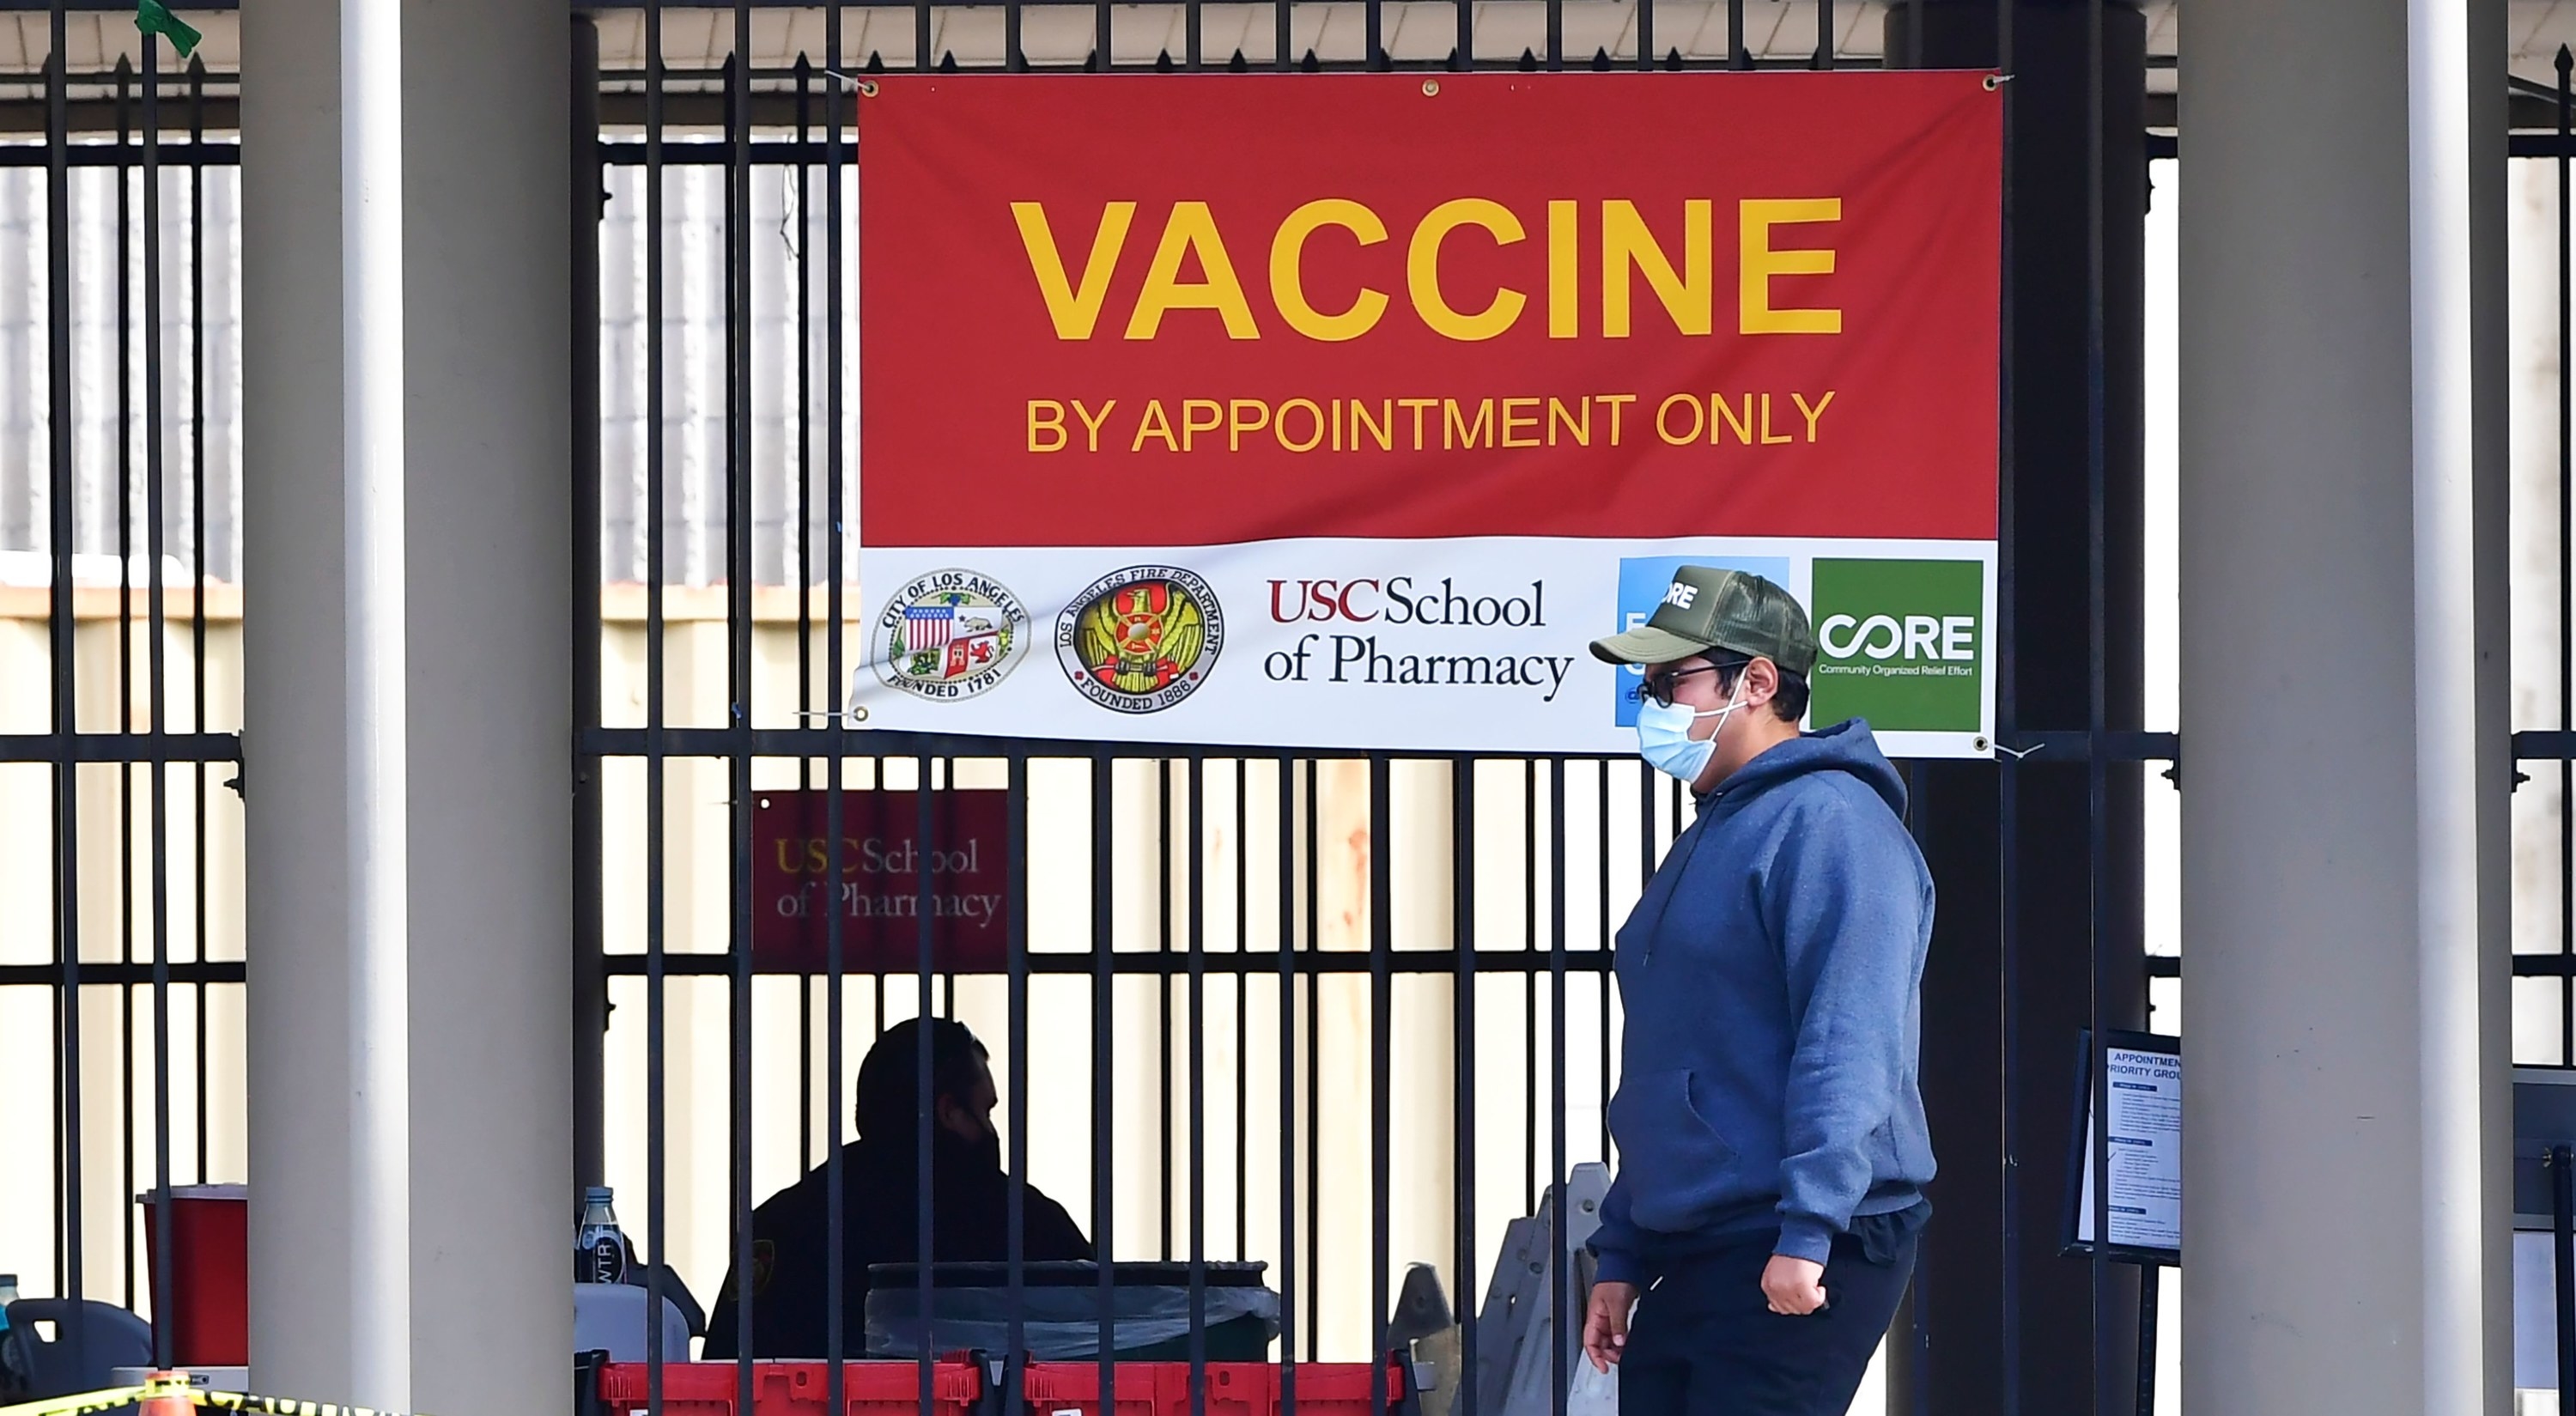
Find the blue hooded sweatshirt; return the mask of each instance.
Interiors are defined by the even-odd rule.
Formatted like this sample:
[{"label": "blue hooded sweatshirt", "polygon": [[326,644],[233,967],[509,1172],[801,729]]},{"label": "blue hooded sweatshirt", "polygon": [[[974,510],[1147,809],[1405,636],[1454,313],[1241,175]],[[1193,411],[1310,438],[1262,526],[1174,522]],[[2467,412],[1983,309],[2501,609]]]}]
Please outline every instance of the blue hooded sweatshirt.
[{"label": "blue hooded sweatshirt", "polygon": [[1600,1280],[1646,1284],[1673,1260],[1762,1230],[1777,1229],[1776,1253],[1821,1262],[1856,1218],[1912,1210],[1935,1171],[1918,1085],[1920,983],[1935,898],[1927,866],[1901,820],[1905,788],[1863,721],[1855,720],[1769,748],[1700,800],[1697,819],[1674,843],[1616,939],[1616,968],[1626,1016],[1621,1079],[1608,1116],[1620,1162],[1592,1247]]}]

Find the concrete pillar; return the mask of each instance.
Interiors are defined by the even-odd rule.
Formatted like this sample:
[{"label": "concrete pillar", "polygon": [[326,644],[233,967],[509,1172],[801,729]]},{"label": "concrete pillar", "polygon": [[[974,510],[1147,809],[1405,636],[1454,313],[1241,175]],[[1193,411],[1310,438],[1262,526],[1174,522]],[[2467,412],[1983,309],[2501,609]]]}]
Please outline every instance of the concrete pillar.
[{"label": "concrete pillar", "polygon": [[2180,89],[2189,174],[2180,221],[2182,872],[2189,1102],[2185,1153],[2184,1404],[2199,1416],[2303,1409],[2366,1413],[2503,1411],[2504,1377],[2487,1330],[2509,1330],[2496,1285],[2500,1214],[2491,1172],[2500,1151],[2505,756],[2500,516],[2501,0],[2238,0],[2196,14]]},{"label": "concrete pillar", "polygon": [[[560,1410],[571,1346],[569,1300],[572,862],[567,143],[569,32],[564,11],[506,0],[275,0],[244,14],[246,522],[246,740],[261,744],[248,778],[252,1360],[260,1389],[299,1397],[496,1415]],[[388,99],[398,160],[361,164],[398,220],[398,242],[343,223],[343,142],[363,93]],[[352,364],[399,372],[370,456],[343,454],[369,425]],[[354,1060],[389,1042],[399,1097],[368,1096]],[[344,89],[344,40],[378,61],[385,88]],[[352,998],[396,999],[400,1011],[371,1031],[353,1013]],[[352,1144],[389,1116],[399,1150]],[[369,962],[396,970],[381,988],[362,987]],[[374,278],[345,284],[353,249]],[[369,1169],[385,1153],[403,1157],[390,1177]]]}]

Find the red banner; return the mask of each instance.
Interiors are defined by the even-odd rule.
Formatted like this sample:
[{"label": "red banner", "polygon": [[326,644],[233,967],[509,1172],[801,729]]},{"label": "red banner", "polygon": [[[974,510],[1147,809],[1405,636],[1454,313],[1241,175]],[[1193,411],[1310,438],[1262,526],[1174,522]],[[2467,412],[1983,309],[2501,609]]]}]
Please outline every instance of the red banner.
[{"label": "red banner", "polygon": [[886,76],[860,105],[863,541],[867,547],[1200,546],[1294,537],[1881,537],[1985,542],[1995,535],[2000,99],[1976,73],[1161,76]]},{"label": "red banner", "polygon": [[827,917],[835,907],[839,911],[845,973],[910,973],[919,969],[924,873],[927,877],[935,972],[998,972],[1007,968],[1008,815],[1004,791],[959,789],[932,793],[933,822],[927,846],[921,841],[918,793],[908,790],[847,790],[842,794],[840,876],[832,881],[826,791],[767,791],[757,795],[754,816],[754,968],[762,972],[822,973],[827,963]]}]

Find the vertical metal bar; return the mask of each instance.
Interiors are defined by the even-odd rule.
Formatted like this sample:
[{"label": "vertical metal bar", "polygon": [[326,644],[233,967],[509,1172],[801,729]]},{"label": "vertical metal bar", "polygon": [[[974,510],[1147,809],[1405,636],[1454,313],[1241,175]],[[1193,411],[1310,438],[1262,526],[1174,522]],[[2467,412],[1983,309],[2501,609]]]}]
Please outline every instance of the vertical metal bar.
[{"label": "vertical metal bar", "polygon": [[[1296,1123],[1296,894],[1301,887],[1296,832],[1297,801],[1292,761],[1283,756],[1276,763],[1279,862],[1278,889],[1279,1173],[1279,1210],[1280,1298],[1281,1416],[1295,1416],[1297,1404],[1297,1327]],[[1312,863],[1310,859],[1301,888],[1312,889]]]},{"label": "vertical metal bar", "polygon": [[2089,970],[2088,1006],[2092,1056],[2093,1175],[2105,1178],[2093,1188],[2096,1242],[2091,1253],[2092,1353],[2095,1391],[2108,1364],[2110,1336],[2101,1320],[2109,1298],[2109,1126],[2106,1009],[2110,987],[2106,936],[2114,924],[2107,886],[2107,694],[2105,500],[2107,482],[2104,217],[2103,202],[2104,35],[2101,7],[2087,6],[2086,79],[2086,444],[2088,571],[2087,837],[2086,866],[2091,912],[2087,941]]},{"label": "vertical metal bar", "polygon": [[[1539,978],[1534,959],[1525,959],[1523,969],[1524,1151],[1522,1169],[1524,1184],[1524,1213],[1536,1214],[1540,1189],[1538,1157],[1539,1139]],[[1534,953],[1539,949],[1539,853],[1541,822],[1538,808],[1540,761],[1533,757],[1524,762],[1523,804],[1524,828],[1522,943],[1525,952]]]},{"label": "vertical metal bar", "polygon": [[[208,714],[206,605],[208,577],[206,494],[206,341],[204,195],[206,145],[204,117],[205,64],[200,54],[189,65],[190,341],[190,457],[191,479],[190,543],[194,590],[191,605],[192,731],[209,732]],[[211,764],[201,761],[195,765],[192,815],[194,957],[200,964],[208,960],[208,902],[207,798]],[[201,1185],[210,1179],[207,985],[195,986],[195,1178]]]},{"label": "vertical metal bar", "polygon": [[2155,1416],[2157,1377],[2158,1315],[2161,1266],[2153,1263],[2140,1265],[2139,1274],[2140,1287],[2137,1370],[2136,1375],[2136,1416]]},{"label": "vertical metal bar", "polygon": [[[1567,875],[1565,801],[1565,760],[1560,756],[1549,761],[1549,807],[1554,829],[1550,831],[1549,894],[1549,970],[1551,1041],[1550,1167],[1548,1185],[1559,1234],[1572,1223],[1567,1211],[1568,1140],[1566,914]],[[1551,1351],[1550,1416],[1565,1416],[1569,1389],[1566,1335],[1572,1331],[1565,1246],[1559,1241],[1551,1251],[1550,1274]]]},{"label": "vertical metal bar", "polygon": [[[792,173],[796,232],[790,255],[794,265],[796,303],[792,322],[796,337],[796,530],[793,585],[795,590],[797,629],[797,728],[819,723],[835,689],[814,683],[813,562],[812,558],[814,445],[811,318],[813,299],[811,248],[811,63],[801,51],[793,64],[796,141]],[[814,1164],[812,1099],[813,1083],[813,980],[800,977],[798,987],[799,1167]],[[800,800],[811,802],[814,758],[802,757],[798,761]],[[826,916],[838,910],[838,873],[826,873],[823,893]],[[809,828],[810,817],[798,823]]]},{"label": "vertical metal bar", "polygon": [[[735,0],[733,50],[726,67],[725,322],[725,455],[728,726],[736,736],[728,752],[729,953],[730,1209],[728,1220],[733,1272],[748,1276],[752,1271],[753,1019],[751,839],[753,812],[749,731],[754,717],[751,524],[753,520],[750,301],[750,76],[752,32],[749,0]],[[753,1359],[757,1284],[737,1284],[737,1410],[749,1410],[754,1400]]]},{"label": "vertical metal bar", "polygon": [[1189,755],[1185,783],[1189,831],[1187,951],[1189,1023],[1187,1054],[1189,1151],[1190,1416],[1206,1416],[1206,1210],[1205,961],[1205,915],[1204,864],[1206,848],[1203,754],[1194,749]]},{"label": "vertical metal bar", "polygon": [[2576,1160],[2566,1145],[2553,1146],[2544,1158],[2552,1186],[2553,1283],[2555,1300],[2557,1389],[2562,1404],[2576,1391],[2576,1173]]},{"label": "vertical metal bar", "polygon": [[1818,70],[1830,71],[1836,67],[1836,39],[1833,15],[1833,0],[1816,0],[1816,48],[1810,66]]},{"label": "vertical metal bar", "polygon": [[1030,775],[1026,753],[1015,749],[1008,759],[1006,923],[1009,1052],[1008,1056],[1010,1181],[1007,1203],[1005,1255],[1008,1267],[1009,1307],[1003,1391],[1023,1391],[1022,1364],[1025,1357],[1025,1202],[1028,1173],[1029,1120],[1028,1111],[1030,1029],[1028,943],[1030,908],[1027,859]]},{"label": "vertical metal bar", "polygon": [[[1113,759],[1106,744],[1095,746],[1089,767],[1092,796],[1091,862],[1091,933],[1092,1229],[1096,1254],[1097,1388],[1103,1410],[1114,1410],[1114,1202],[1115,1152],[1114,1109],[1115,938],[1114,861],[1116,835]],[[1006,1393],[1006,1400],[1016,1402],[1018,1393]]]},{"label": "vertical metal bar", "polygon": [[[930,72],[936,65],[931,53],[932,35],[932,0],[914,0],[913,9],[914,20],[915,66],[917,72]],[[926,1387],[922,1398],[926,1403],[930,1397]],[[928,1370],[925,1366],[924,1382],[928,1381]],[[922,1016],[928,1017],[926,1007]]]},{"label": "vertical metal bar", "polygon": [[[1238,1041],[1234,1053],[1235,1092],[1232,1119],[1235,1171],[1234,1195],[1236,1223],[1234,1255],[1237,1261],[1249,1261],[1249,1049],[1245,1046],[1249,1025],[1249,969],[1239,956],[1234,973],[1234,1018]],[[1235,951],[1241,955],[1249,951],[1248,759],[1238,756],[1234,761]]]},{"label": "vertical metal bar", "polygon": [[[114,355],[116,432],[118,589],[114,625],[117,644],[117,732],[130,738],[135,729],[132,612],[135,603],[134,562],[133,412],[132,205],[131,137],[133,65],[121,56],[116,69],[119,142],[115,169],[116,254]],[[120,1195],[136,1194],[136,1101],[134,1041],[137,1029],[135,992],[130,988],[118,988],[118,1062]],[[119,890],[116,911],[119,962],[137,963],[134,911],[137,869],[134,829],[136,764],[129,762],[117,766]],[[145,1291],[134,1224],[119,1225],[125,1286],[130,1302]]]},{"label": "vertical metal bar", "polygon": [[[70,259],[69,237],[67,24],[64,0],[52,0],[50,11],[51,54],[48,61],[47,142],[49,545],[52,560],[48,626],[51,678],[50,729],[53,736],[53,892],[61,1070],[57,1177],[62,1236],[57,1248],[61,1295],[77,1303],[83,1296],[85,1267],[81,1063],[79,882],[74,653],[75,610],[71,568],[75,551]],[[85,1327],[74,1335],[76,1361],[84,1357]]]},{"label": "vertical metal bar", "polygon": [[1563,0],[1546,0],[1545,7],[1546,35],[1546,67],[1550,72],[1562,70],[1564,57]]},{"label": "vertical metal bar", "polygon": [[[2563,44],[2555,56],[2558,147],[2554,161],[2557,189],[2559,460],[2559,685],[2561,732],[2576,730],[2576,362],[2576,315],[2571,315],[2571,277],[2576,277],[2576,243],[2571,240],[2571,149],[2576,149],[2576,83],[2571,83],[2571,70],[2576,70],[2576,54]],[[2560,760],[2561,955],[2576,955],[2576,758]],[[2561,1065],[2576,1066],[2576,969],[2561,973]]]},{"label": "vertical metal bar", "polygon": [[1158,951],[1166,956],[1157,977],[1159,1009],[1157,1014],[1160,1172],[1160,1258],[1169,1262],[1174,1252],[1174,1212],[1176,1205],[1174,1161],[1174,1044],[1173,1031],[1175,982],[1167,959],[1173,948],[1173,841],[1171,760],[1163,757],[1156,762],[1157,888]]},{"label": "vertical metal bar", "polygon": [[[2019,822],[2022,759],[2010,751],[1996,754],[1998,805],[1998,944],[2001,1027],[2001,1179],[1998,1209],[2002,1416],[2021,1416],[2023,1274],[2021,1152],[2023,1105]],[[1997,632],[1993,638],[1997,684],[1997,736],[2005,744],[2019,743],[2017,696],[2017,333],[2015,117],[2018,85],[2006,82],[1997,96],[2003,106],[1999,292]],[[1928,1299],[1930,1288],[1919,1272],[1914,1282],[1915,1346],[1918,1365],[1927,1361],[1938,1311]],[[1996,0],[1997,71],[2013,73],[2017,0]],[[1928,1383],[1918,1382],[1918,1405],[1928,1398]],[[1908,17],[1919,27],[1919,9]]]},{"label": "vertical metal bar", "polygon": [[664,86],[661,0],[643,0],[645,43],[645,147],[646,589],[646,1158],[648,1183],[646,1360],[649,1416],[663,1416],[666,1355],[660,1318],[667,1261],[666,897],[666,762],[664,366],[663,336]]},{"label": "vertical metal bar", "polygon": [[[1613,927],[1610,812],[1611,764],[1606,757],[1599,762],[1596,814],[1598,826],[1597,879],[1598,930],[1596,947],[1605,966],[1615,944]],[[1598,1119],[1598,1155],[1605,1164],[1612,1162],[1614,1145],[1608,1121],[1608,1106],[1612,1090],[1613,1059],[1611,1039],[1615,974],[1606,966],[1597,974],[1598,1036],[1596,1115]]]},{"label": "vertical metal bar", "polygon": [[1371,1266],[1368,1299],[1372,1338],[1369,1353],[1372,1372],[1370,1412],[1383,1412],[1387,1407],[1388,1296],[1390,1273],[1392,1002],[1392,763],[1387,754],[1380,751],[1369,756],[1369,870],[1371,1078]]},{"label": "vertical metal bar", "polygon": [[1005,27],[1005,67],[1008,72],[1026,72],[1027,64],[1023,41],[1024,20],[1023,13],[1023,0],[1007,0],[1004,7]]},{"label": "vertical metal bar", "polygon": [[[1305,1058],[1306,1213],[1308,1321],[1308,1361],[1320,1359],[1322,1274],[1321,1261],[1321,1149],[1320,1145],[1321,1073],[1321,972],[1316,959],[1309,958],[1304,978],[1307,1027]],[[1304,900],[1304,935],[1310,955],[1320,950],[1320,762],[1310,757],[1305,764],[1304,855],[1309,869]]]},{"label": "vertical metal bar", "polygon": [[[143,353],[148,576],[147,649],[150,732],[157,741],[166,733],[168,708],[165,561],[167,517],[162,336],[159,36],[145,35],[141,73],[143,157]],[[155,1361],[165,1368],[173,1363],[171,1344],[175,1319],[165,1320],[164,1304],[175,1311],[178,1296],[172,1283],[170,1010],[168,800],[170,764],[156,760],[149,767],[154,1073],[153,1077],[155,1189],[152,1218],[154,1236]],[[127,627],[126,607],[120,607],[120,633]]]},{"label": "vertical metal bar", "polygon": [[[1461,1296],[1456,1315],[1461,1326],[1460,1388],[1455,1397],[1457,1416],[1477,1416],[1476,1385],[1462,1376],[1478,1370],[1479,1334],[1474,1296],[1477,1292],[1475,1234],[1477,1112],[1476,1017],[1476,761],[1463,756],[1451,761],[1452,787],[1453,922],[1455,965],[1453,984],[1453,1133],[1455,1178],[1453,1223],[1456,1287]],[[1383,1366],[1383,1341],[1374,1356]]]},{"label": "vertical metal bar", "polygon": [[1273,68],[1280,72],[1288,72],[1292,66],[1292,0],[1272,0],[1272,13],[1274,32],[1274,51]]},{"label": "vertical metal bar", "polygon": [[[800,974],[797,979],[797,1089],[798,1093],[796,1162],[801,1171],[814,1165],[815,1118],[813,1114],[814,990],[812,977]],[[812,758],[799,758],[799,803],[810,802]],[[837,907],[837,900],[831,896],[832,877],[825,876],[827,894],[822,904],[826,911]],[[806,697],[800,692],[800,704]]]},{"label": "vertical metal bar", "polygon": [[1364,0],[1364,68],[1375,71],[1386,67],[1383,43],[1383,0]]},{"label": "vertical metal bar", "polygon": [[1196,72],[1203,67],[1203,0],[1183,0],[1184,24],[1184,66],[1187,71]]},{"label": "vertical metal bar", "polygon": [[1475,9],[1474,0],[1454,0],[1453,7],[1455,31],[1450,66],[1454,71],[1465,72],[1474,68],[1473,44]]},{"label": "vertical metal bar", "polygon": [[1744,0],[1725,0],[1729,31],[1729,49],[1728,68],[1738,70],[1749,70],[1752,66],[1750,51],[1745,38]]},{"label": "vertical metal bar", "polygon": [[570,588],[573,702],[571,720],[575,729],[575,913],[573,942],[574,1118],[574,1184],[584,1188],[605,1183],[605,1051],[609,1012],[604,944],[605,856],[603,761],[583,745],[587,730],[599,724],[602,698],[603,470],[601,434],[601,239],[607,199],[605,170],[600,153],[598,30],[592,17],[577,14],[572,20],[572,50],[569,190],[572,200],[568,260],[571,277],[569,404],[572,490],[573,582]]},{"label": "vertical metal bar", "polygon": [[[1106,73],[1113,69],[1112,0],[1096,0],[1094,23],[1094,65],[1097,72]],[[1102,1380],[1104,1394],[1108,1391],[1107,1369],[1104,1365]]]},{"label": "vertical metal bar", "polygon": [[916,943],[916,1148],[914,1205],[917,1297],[922,1329],[916,1355],[919,1411],[932,1412],[934,1395],[934,1356],[932,1347],[935,1170],[933,1152],[936,1096],[932,1020],[934,1013],[934,879],[931,868],[935,848],[934,779],[932,758],[916,756],[915,879]]},{"label": "vertical metal bar", "polygon": [[[826,766],[827,897],[833,901],[826,913],[826,1243],[826,1411],[846,1412],[847,1236],[844,1129],[846,1005],[843,908],[839,898],[844,833],[843,742],[850,723],[837,710],[844,690],[845,502],[843,260],[843,84],[833,76],[822,87],[825,164],[824,428],[826,521],[826,675],[835,733]],[[842,73],[843,7],[825,7],[825,70],[829,77]],[[884,784],[881,764],[871,780],[880,791]]]},{"label": "vertical metal bar", "polygon": [[1654,0],[1636,0],[1636,24],[1638,39],[1636,66],[1641,72],[1652,70],[1655,64],[1654,47]]}]

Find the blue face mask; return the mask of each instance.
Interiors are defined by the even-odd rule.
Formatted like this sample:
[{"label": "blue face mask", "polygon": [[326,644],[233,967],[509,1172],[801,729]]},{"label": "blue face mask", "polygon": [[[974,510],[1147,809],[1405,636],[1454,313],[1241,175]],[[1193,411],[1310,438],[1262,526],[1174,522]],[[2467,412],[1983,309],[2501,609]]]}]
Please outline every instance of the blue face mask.
[{"label": "blue face mask", "polygon": [[[1726,717],[1742,706],[1743,680],[1741,676],[1727,706],[1698,713],[1683,704],[1662,705],[1649,700],[1640,705],[1636,718],[1641,756],[1649,765],[1688,785],[1695,785],[1714,753],[1718,731],[1722,731]],[[1690,734],[1694,723],[1705,716],[1719,719],[1716,729],[1705,739],[1693,739]]]}]

